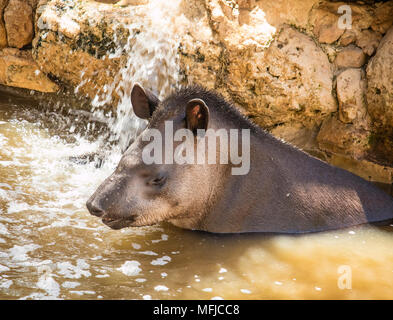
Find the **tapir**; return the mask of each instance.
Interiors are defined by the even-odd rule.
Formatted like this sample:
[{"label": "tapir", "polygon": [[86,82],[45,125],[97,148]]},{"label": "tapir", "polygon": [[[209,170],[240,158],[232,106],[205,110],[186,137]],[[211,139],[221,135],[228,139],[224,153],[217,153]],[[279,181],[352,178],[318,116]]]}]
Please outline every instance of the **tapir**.
[{"label": "tapir", "polygon": [[104,181],[86,203],[90,213],[101,218],[104,224],[114,229],[152,225],[165,221],[182,228],[217,233],[246,233],[250,232],[294,234],[316,232],[346,228],[362,224],[389,223],[393,220],[393,198],[373,184],[347,171],[324,162],[277,138],[253,123],[240,112],[236,106],[217,93],[195,85],[183,88],[161,101],[149,90],[135,83],[131,93],[131,101],[135,115],[140,118],[148,120],[147,129],[155,129],[164,135],[166,121],[172,122],[174,130],[184,128],[191,131],[197,144],[199,130],[216,129],[250,129],[250,168],[248,173],[243,175],[233,175],[230,169],[239,164],[230,163],[219,164],[202,163],[188,164],[145,163],[142,156],[143,150],[149,142],[143,139],[143,131],[126,150],[113,174]]}]

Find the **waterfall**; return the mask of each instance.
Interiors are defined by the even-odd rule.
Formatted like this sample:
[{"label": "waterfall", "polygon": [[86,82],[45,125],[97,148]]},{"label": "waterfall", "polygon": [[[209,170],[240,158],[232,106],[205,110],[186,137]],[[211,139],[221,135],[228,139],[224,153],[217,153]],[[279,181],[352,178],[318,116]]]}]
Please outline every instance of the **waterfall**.
[{"label": "waterfall", "polygon": [[[180,13],[180,0],[163,1],[159,0],[151,0],[143,9],[144,18],[142,23],[119,24],[113,27],[130,31],[126,45],[122,44],[115,31],[113,40],[116,45],[115,53],[108,53],[108,58],[117,58],[126,52],[127,57],[125,65],[120,69],[113,83],[105,86],[102,93],[96,95],[92,102],[93,110],[96,116],[103,116],[102,106],[111,102],[115,93],[119,98],[116,108],[116,114],[109,120],[109,127],[111,131],[110,141],[117,141],[117,145],[123,152],[131,141],[145,125],[145,121],[137,118],[133,113],[130,97],[132,85],[136,82],[153,91],[159,98],[163,98],[179,86],[180,71],[178,57],[179,37],[176,29],[186,18]],[[130,14],[135,8],[130,7]]]}]

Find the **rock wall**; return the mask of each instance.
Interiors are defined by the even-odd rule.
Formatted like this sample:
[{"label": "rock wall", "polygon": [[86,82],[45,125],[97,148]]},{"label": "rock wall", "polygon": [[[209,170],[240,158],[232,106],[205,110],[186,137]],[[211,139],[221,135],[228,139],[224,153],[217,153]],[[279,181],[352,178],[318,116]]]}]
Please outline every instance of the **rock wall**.
[{"label": "rock wall", "polygon": [[[221,93],[237,103],[244,113],[265,129],[321,158],[344,167],[348,164],[367,179],[393,183],[393,0],[383,1],[262,0],[182,0],[179,5],[180,12],[173,21],[173,31],[178,37],[178,50],[181,84],[200,83]],[[0,0],[0,47],[13,47],[0,50],[0,83],[42,91],[57,91],[60,85],[74,88],[78,94],[92,98],[120,82],[119,72],[127,66],[127,51],[119,52],[118,48],[136,45],[140,39],[148,37],[146,19],[149,9],[147,0],[122,1],[113,5],[117,1],[45,0]],[[128,85],[114,92],[110,104],[116,106],[117,92],[130,89]],[[348,7],[351,11],[350,28],[348,28]],[[19,12],[18,19],[12,16]],[[31,66],[21,68],[25,63]]]},{"label": "rock wall", "polygon": [[34,15],[36,11],[38,0],[0,0],[0,84],[45,92],[55,92],[59,89],[58,85],[53,82],[42,72],[39,65],[33,60],[31,50],[31,45],[34,35]]}]

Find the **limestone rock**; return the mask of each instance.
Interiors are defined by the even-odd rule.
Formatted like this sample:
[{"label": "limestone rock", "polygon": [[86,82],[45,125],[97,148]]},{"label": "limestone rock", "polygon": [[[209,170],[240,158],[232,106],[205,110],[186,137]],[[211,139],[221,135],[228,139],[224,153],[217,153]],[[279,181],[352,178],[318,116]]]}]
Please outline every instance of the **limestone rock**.
[{"label": "limestone rock", "polygon": [[366,56],[363,51],[363,50],[355,46],[351,45],[350,45],[339,52],[336,57],[335,62],[336,66],[339,68],[349,68],[347,67],[359,68],[363,66],[366,61]]},{"label": "limestone rock", "polygon": [[241,9],[248,9],[250,10],[254,8],[256,4],[256,0],[237,0],[238,7]]},{"label": "limestone rock", "polygon": [[356,159],[363,159],[369,150],[370,146],[369,144],[370,132],[363,128],[359,128],[351,124],[346,124],[337,119],[335,116],[327,118],[323,123],[317,137],[320,150],[331,152],[337,154],[348,155]]},{"label": "limestone rock", "polygon": [[369,62],[367,68],[368,89],[367,94],[368,110],[376,126],[381,127],[389,127],[393,129],[393,61],[393,28],[391,28],[382,40],[374,57]]},{"label": "limestone rock", "polygon": [[147,4],[148,2],[148,0],[119,0],[121,1],[103,1],[101,2],[108,3],[115,3],[119,6],[136,5],[140,5]]},{"label": "limestone rock", "polygon": [[364,97],[366,85],[364,78],[363,70],[359,69],[351,68],[345,70],[337,76],[337,96],[339,104],[339,118],[342,122],[347,123],[352,123],[356,121],[362,121],[365,117],[367,112],[365,102],[365,97]]},{"label": "limestone rock", "polygon": [[380,33],[381,34],[385,34],[389,28],[393,25],[393,1],[389,1],[387,2],[381,3],[377,3],[376,6],[377,6],[374,12],[374,20],[372,24],[371,23],[371,28],[375,31]]},{"label": "limestone rock", "polygon": [[280,28],[285,24],[289,25],[293,25],[297,27],[302,29],[306,29],[308,24],[310,9],[320,1],[316,0],[304,0],[300,1],[286,0],[275,0],[273,1],[257,1],[256,3],[258,7],[262,10],[268,23],[276,28]]},{"label": "limestone rock", "polygon": [[[381,34],[387,31],[387,26],[391,25],[393,20],[391,13],[391,2],[386,3],[377,7],[359,2],[349,4],[351,11],[350,29],[339,25],[339,21],[343,16],[338,13],[341,6],[348,5],[348,3],[340,2],[323,1],[311,9],[310,18],[310,24],[312,32],[319,42],[324,43],[331,44],[337,41],[344,46],[354,43],[364,51],[367,55],[371,56],[374,52],[381,38]],[[343,10],[343,15],[347,12]],[[342,22],[346,21],[343,18]]]},{"label": "limestone rock", "polygon": [[370,30],[364,30],[360,32],[358,32],[358,33],[356,41],[357,46],[363,49],[364,53],[368,55],[369,56],[373,55],[376,49],[377,48],[382,37],[380,33]]},{"label": "limestone rock", "polygon": [[44,92],[55,92],[58,90],[58,86],[50,80],[47,77],[39,68],[38,66],[32,58],[30,51],[23,51],[13,48],[7,48],[0,51],[0,83],[4,85],[34,90]]},{"label": "limestone rock", "polygon": [[337,111],[337,106],[332,94],[333,71],[326,55],[314,42],[311,38],[290,27],[285,27],[265,52],[256,52],[251,50],[244,52],[240,55],[235,52],[234,56],[229,56],[228,73],[226,85],[233,98],[246,109],[246,113],[262,126],[269,129],[277,125],[292,122],[299,123],[308,128],[319,126],[322,120],[331,113]]},{"label": "limestone rock", "polygon": [[270,25],[266,19],[264,12],[257,6],[251,11],[244,12],[248,17],[242,17],[244,23],[239,23],[239,16],[227,2],[223,0],[211,0],[207,2],[207,7],[210,12],[211,23],[220,41],[231,50],[246,50],[251,47],[255,47],[256,50],[264,49],[269,44],[276,29],[276,28]]},{"label": "limestone rock", "polygon": [[0,0],[0,49],[6,47],[7,45],[7,38],[5,26],[2,18],[3,16],[4,9],[7,3],[6,4],[6,0]]},{"label": "limestone rock", "polygon": [[[78,93],[93,98],[99,92],[104,90],[105,85],[110,85],[114,82],[115,76],[119,71],[124,60],[122,53],[115,54],[114,29],[112,28],[114,23],[119,23],[118,33],[119,37],[119,46],[127,45],[128,30],[121,28],[122,24],[129,22],[130,17],[125,16],[129,9],[117,8],[117,12],[112,10],[112,5],[108,5],[91,2],[83,3],[83,6],[67,7],[67,2],[54,0],[47,3],[41,1],[38,5],[36,19],[37,35],[33,42],[33,58],[41,67],[44,72],[62,80],[63,84],[76,88]],[[115,57],[109,58],[112,53]],[[116,18],[117,13],[120,17]]]},{"label": "limestone rock", "polygon": [[18,0],[10,0],[7,6],[4,10],[4,16],[5,26],[7,33],[8,45],[11,47],[21,48],[31,43],[34,34],[33,29],[33,10],[31,6],[26,1]]},{"label": "limestone rock", "polygon": [[355,43],[356,39],[356,33],[351,29],[346,29],[340,39],[339,42],[341,46],[346,46],[350,44]]},{"label": "limestone rock", "polygon": [[337,12],[338,4],[331,4],[327,3],[321,5],[312,11],[311,22],[313,26],[313,33],[320,43],[326,43],[330,44],[338,40],[345,30],[339,27],[338,21],[339,17]]},{"label": "limestone rock", "polygon": [[393,163],[393,83],[392,79],[393,69],[393,27],[391,27],[382,40],[375,55],[370,61],[367,67],[367,75],[368,83],[367,96],[368,110],[373,122],[375,130],[374,149],[375,157],[380,161]]}]

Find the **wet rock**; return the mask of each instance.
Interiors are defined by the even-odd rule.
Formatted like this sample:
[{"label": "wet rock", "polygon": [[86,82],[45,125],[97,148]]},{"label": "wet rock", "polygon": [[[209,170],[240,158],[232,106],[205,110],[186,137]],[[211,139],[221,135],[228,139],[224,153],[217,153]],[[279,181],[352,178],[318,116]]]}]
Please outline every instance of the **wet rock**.
[{"label": "wet rock", "polygon": [[[391,185],[393,182],[393,168],[387,166],[379,165],[371,161],[364,159],[360,160],[356,160],[348,156],[333,154],[331,154],[327,160],[332,164],[339,167],[343,168],[367,180],[381,183]],[[391,192],[388,193],[392,194]]]},{"label": "wet rock", "polygon": [[33,29],[33,10],[31,6],[28,2],[20,0],[9,0],[8,4],[4,10],[4,16],[5,26],[7,34],[8,45],[11,47],[21,48],[31,43],[34,34]]},{"label": "wet rock", "polygon": [[363,51],[363,50],[355,46],[351,45],[341,50],[337,55],[335,61],[336,66],[339,68],[349,68],[347,67],[359,68],[363,66],[366,61],[366,56]]},{"label": "wet rock", "polygon": [[127,9],[118,8],[116,13],[112,10],[113,6],[91,2],[75,7],[68,7],[64,1],[51,1],[47,3],[39,2],[37,9],[36,24],[38,29],[37,35],[33,42],[33,57],[45,73],[49,74],[61,80],[63,84],[77,89],[77,93],[93,98],[106,85],[112,84],[121,67],[121,53],[110,59],[109,55],[115,55],[114,30],[108,22],[119,23],[119,46],[127,44],[128,31],[121,28],[121,22],[129,22],[130,18],[126,16]]},{"label": "wet rock", "polygon": [[374,57],[371,58],[367,67],[367,75],[368,83],[367,96],[368,110],[373,122],[376,132],[376,146],[379,156],[393,162],[393,83],[392,79],[393,69],[393,26],[385,35],[380,44]]},{"label": "wet rock", "polygon": [[347,123],[352,123],[355,121],[362,121],[365,117],[367,112],[365,103],[365,99],[364,94],[365,94],[366,82],[364,78],[364,72],[360,69],[351,68],[345,70],[337,76],[337,96],[339,104],[339,118],[342,122]]},{"label": "wet rock", "polygon": [[339,113],[331,117],[326,118],[323,123],[317,137],[318,144],[320,149],[336,155],[344,155],[352,157],[355,159],[364,159],[370,151],[371,129],[370,119],[368,115],[365,99],[366,80],[363,69],[357,68],[348,68],[343,71],[337,76],[336,83],[336,89],[339,108]]},{"label": "wet rock", "polygon": [[9,86],[29,89],[44,92],[55,92],[58,90],[58,86],[50,80],[49,80],[45,74],[40,71],[39,67],[33,59],[32,59],[30,51],[23,51],[13,48],[7,48],[0,51],[0,83]]},{"label": "wet rock", "polygon": [[7,2],[6,0],[0,0],[0,49],[6,47],[7,45],[7,38],[5,26],[3,19],[2,19],[5,6],[6,6]]},{"label": "wet rock", "polygon": [[393,83],[392,79],[393,69],[393,28],[391,28],[382,40],[374,57],[369,62],[367,68],[367,72],[368,86],[367,95],[368,109],[374,121],[376,126],[388,126],[393,128]]},{"label": "wet rock", "polygon": [[317,139],[320,149],[324,151],[335,154],[348,155],[355,159],[364,159],[370,148],[369,139],[370,141],[370,132],[364,128],[355,126],[355,125],[343,123],[334,116],[331,116],[324,121],[318,134]]}]

